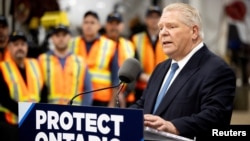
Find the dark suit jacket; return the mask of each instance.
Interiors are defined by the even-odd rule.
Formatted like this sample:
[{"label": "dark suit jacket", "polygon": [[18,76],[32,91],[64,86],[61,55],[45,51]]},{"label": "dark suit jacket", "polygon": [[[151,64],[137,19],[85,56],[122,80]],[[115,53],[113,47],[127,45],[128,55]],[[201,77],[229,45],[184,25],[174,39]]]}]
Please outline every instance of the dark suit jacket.
[{"label": "dark suit jacket", "polygon": [[[233,102],[235,94],[236,82],[235,74],[232,70],[221,58],[210,52],[206,46],[204,46],[194,54],[181,71],[173,82],[158,108],[155,114],[173,123],[179,131],[181,136],[192,137],[207,134],[211,136],[212,132],[211,128],[222,128],[227,127],[230,123],[233,106]],[[152,74],[148,84],[142,96],[131,108],[140,108],[144,109],[144,114],[151,114],[157,97],[158,92],[171,63],[171,58],[159,64],[155,69]]]}]

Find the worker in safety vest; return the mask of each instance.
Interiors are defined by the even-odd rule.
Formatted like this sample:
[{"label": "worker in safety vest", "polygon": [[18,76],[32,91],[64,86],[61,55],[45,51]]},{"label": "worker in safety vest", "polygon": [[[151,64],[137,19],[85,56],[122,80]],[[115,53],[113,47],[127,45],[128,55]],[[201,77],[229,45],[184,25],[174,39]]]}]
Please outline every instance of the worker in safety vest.
[{"label": "worker in safety vest", "polygon": [[160,62],[166,59],[168,59],[167,58],[162,49],[162,47],[158,37],[159,30],[157,25],[161,15],[161,9],[157,6],[150,6],[147,11],[146,14],[145,22],[146,26],[146,30],[142,32],[136,34],[132,36],[132,42],[134,43],[136,50],[136,57],[140,62],[142,66],[143,70],[138,79],[136,87],[136,100],[138,100],[142,94],[143,90],[145,89],[150,76],[155,66]]},{"label": "worker in safety vest", "polygon": [[[124,61],[129,58],[134,57],[135,53],[135,48],[132,42],[121,35],[121,34],[123,31],[124,27],[122,15],[118,12],[110,12],[112,13],[108,14],[106,21],[105,30],[105,36],[116,42],[116,48],[118,52],[118,59],[119,67],[121,67]],[[133,88],[134,88],[134,83],[130,84],[127,84],[127,85],[123,91],[122,90],[123,94],[119,94],[125,98],[125,99],[123,103],[122,102],[123,100],[121,99],[121,107],[125,107],[128,106],[134,102],[135,102],[135,96]]]},{"label": "worker in safety vest", "polygon": [[18,102],[39,102],[39,96],[42,90],[43,86],[43,82],[42,75],[40,71],[39,65],[36,59],[30,59],[26,57],[28,50],[27,38],[25,37],[24,33],[20,32],[13,32],[9,37],[8,44],[7,46],[10,54],[10,58],[0,63],[0,122],[1,140],[17,140],[18,135],[17,131],[18,129],[17,125],[18,121]]},{"label": "worker in safety vest", "polygon": [[[69,47],[69,43],[71,36],[70,32],[68,27],[60,24],[55,27],[52,33],[51,38],[54,45],[54,49],[40,55],[38,59],[42,72],[45,83],[46,89],[41,96],[41,102],[46,103],[55,104],[59,104],[63,105],[68,104],[73,97],[77,94],[82,92],[91,91],[92,89],[91,81],[91,77],[88,70],[86,62],[80,57],[70,52]],[[72,104],[77,105],[85,105],[89,106],[92,105],[92,93],[87,94],[79,96],[74,99]]]},{"label": "worker in safety vest", "polygon": [[[89,11],[84,14],[82,24],[82,35],[77,37],[72,40],[70,44],[71,48],[71,51],[79,55],[83,58],[87,60],[87,63],[90,71],[93,89],[95,90],[97,89],[104,88],[119,84],[118,74],[117,74],[119,67],[118,63],[116,47],[115,42],[111,40],[106,37],[99,34],[99,30],[101,29],[101,25],[97,13],[93,11]],[[117,89],[105,89],[107,90],[97,91],[93,93],[93,106],[107,106],[112,107],[116,106],[116,96]]]},{"label": "worker in safety vest", "polygon": [[5,16],[0,15],[0,62],[5,60],[7,60],[5,59],[10,57],[9,52],[7,48],[8,39],[9,37],[8,38],[9,34],[9,28],[7,20]]}]

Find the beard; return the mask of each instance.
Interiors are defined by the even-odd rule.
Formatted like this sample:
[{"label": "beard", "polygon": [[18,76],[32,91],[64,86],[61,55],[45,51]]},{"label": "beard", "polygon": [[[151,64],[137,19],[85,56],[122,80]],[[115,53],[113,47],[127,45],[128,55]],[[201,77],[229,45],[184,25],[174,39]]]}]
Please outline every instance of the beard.
[{"label": "beard", "polygon": [[118,39],[119,35],[119,31],[117,29],[113,29],[109,31],[108,36],[113,39],[116,40],[117,37]]},{"label": "beard", "polygon": [[67,50],[68,46],[66,45],[58,45],[54,47],[59,51],[63,51]]},{"label": "beard", "polygon": [[119,34],[119,30],[117,29],[113,29],[109,31],[111,32],[109,33],[114,34]]},{"label": "beard", "polygon": [[21,50],[18,50],[15,54],[16,61],[17,60],[21,60],[25,58],[26,56],[26,55],[25,51]]}]

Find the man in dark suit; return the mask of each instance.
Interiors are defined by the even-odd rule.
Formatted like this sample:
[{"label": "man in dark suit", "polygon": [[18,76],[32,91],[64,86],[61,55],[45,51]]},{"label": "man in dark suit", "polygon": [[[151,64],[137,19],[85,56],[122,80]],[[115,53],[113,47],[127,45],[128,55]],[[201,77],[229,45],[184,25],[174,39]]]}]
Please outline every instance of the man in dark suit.
[{"label": "man in dark suit", "polygon": [[[196,136],[212,135],[212,129],[227,129],[230,123],[233,107],[233,101],[235,96],[236,80],[235,75],[231,68],[219,57],[212,53],[203,42],[203,34],[201,22],[201,19],[197,10],[189,5],[181,3],[174,3],[165,7],[158,24],[160,30],[159,37],[164,53],[169,56],[169,59],[159,64],[155,69],[151,76],[147,87],[144,91],[142,97],[130,108],[140,108],[144,109],[144,125],[156,129],[160,131],[164,131],[186,137],[192,138]],[[170,68],[173,64],[177,66],[174,74]],[[166,83],[170,83],[164,88]],[[171,79],[168,78],[172,75]]]}]

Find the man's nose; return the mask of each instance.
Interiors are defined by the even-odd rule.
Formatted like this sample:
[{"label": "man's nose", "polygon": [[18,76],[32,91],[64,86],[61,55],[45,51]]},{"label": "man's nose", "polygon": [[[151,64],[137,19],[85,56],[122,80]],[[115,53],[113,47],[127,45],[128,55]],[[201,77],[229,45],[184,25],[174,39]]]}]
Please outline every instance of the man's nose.
[{"label": "man's nose", "polygon": [[165,36],[169,35],[169,30],[168,32],[167,28],[162,28],[160,31],[160,35],[164,35]]}]

